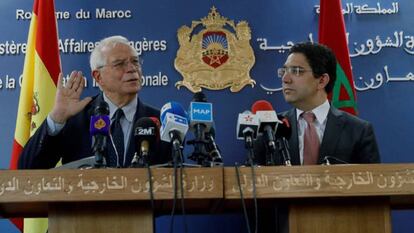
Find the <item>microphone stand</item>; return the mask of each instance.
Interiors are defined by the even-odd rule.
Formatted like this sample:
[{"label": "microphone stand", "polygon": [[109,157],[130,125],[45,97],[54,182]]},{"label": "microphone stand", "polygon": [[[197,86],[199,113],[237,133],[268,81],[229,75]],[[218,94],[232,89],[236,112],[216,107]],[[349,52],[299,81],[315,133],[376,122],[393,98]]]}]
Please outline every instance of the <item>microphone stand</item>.
[{"label": "microphone stand", "polygon": [[162,164],[160,164],[152,165],[151,168],[172,167],[176,165],[181,167],[185,166],[186,167],[201,167],[200,165],[196,164],[192,164],[184,163],[184,159],[182,151],[183,149],[182,143],[179,137],[179,133],[177,131],[173,130],[169,133],[171,139],[172,153],[172,161]]},{"label": "microphone stand", "polygon": [[289,149],[288,143],[285,137],[278,137],[276,141],[277,141],[276,145],[279,151],[282,155],[282,156],[284,163],[285,166],[291,166],[291,161],[290,154],[288,149]]},{"label": "microphone stand", "polygon": [[219,166],[223,166],[223,162],[221,154],[214,139],[213,135],[210,134],[212,133],[207,133],[206,135],[208,142],[207,146],[208,145],[210,150],[208,159],[210,160],[208,161],[206,161],[210,167]]},{"label": "microphone stand", "polygon": [[266,165],[268,166],[272,166],[276,165],[276,158],[275,154],[276,150],[276,145],[274,141],[268,141],[270,142],[266,143],[267,152],[268,152],[266,155]]},{"label": "microphone stand", "polygon": [[[256,176],[254,167],[255,167],[254,159],[253,140],[254,130],[249,127],[247,127],[247,128],[243,130],[243,133],[245,141],[245,147],[248,151],[246,165],[251,167],[252,185],[252,191],[254,204],[255,218],[255,233],[257,233],[258,225],[258,213],[256,193]],[[236,170],[237,174],[238,176],[238,170],[237,172]],[[236,168],[237,170],[237,165]],[[250,228],[249,231],[250,233]]]},{"label": "microphone stand", "polygon": [[105,155],[106,153],[106,143],[107,137],[103,135],[98,134],[97,136],[96,134],[93,143],[93,151],[95,158],[94,168],[102,168],[106,167]]},{"label": "microphone stand", "polygon": [[268,153],[266,153],[266,164],[267,166],[271,166],[276,165],[276,157],[275,153],[276,151],[276,147],[275,142],[273,138],[273,132],[272,128],[268,125],[266,125],[265,128],[263,136],[265,138],[266,144],[266,148]]},{"label": "microphone stand", "polygon": [[187,157],[192,160],[197,162],[197,164],[198,164],[205,167],[211,167],[208,165],[209,155],[207,152],[206,147],[208,142],[206,141],[204,137],[205,125],[200,123],[194,125],[194,131],[195,129],[194,135],[197,137],[193,140],[187,141],[187,145],[194,145],[194,149],[193,153]]},{"label": "microphone stand", "polygon": [[185,165],[183,161],[184,161],[183,157],[182,150],[183,149],[181,140],[180,140],[177,132],[175,131],[171,131],[170,136],[172,140],[172,145],[173,149],[172,154],[174,174],[173,176],[174,184],[173,191],[174,189],[174,194],[173,205],[171,213],[170,230],[172,233],[174,222],[175,210],[176,206],[176,202],[178,198],[177,191],[178,193],[178,167],[180,167],[180,174],[179,178],[180,182],[180,192],[181,208],[183,217],[185,232],[187,232],[186,215],[185,211],[184,198],[184,186],[183,177],[184,173],[183,169],[184,165]]},{"label": "microphone stand", "polygon": [[245,144],[245,147],[247,151],[247,160],[245,164],[248,166],[254,166],[254,159],[253,140],[253,129],[252,129],[249,127],[245,129],[244,128],[243,132]]},{"label": "microphone stand", "polygon": [[143,140],[140,145],[141,147],[141,153],[135,152],[133,159],[131,162],[131,168],[141,168],[149,166],[149,160],[148,162],[149,153],[148,149],[149,147],[149,143],[147,140]]}]

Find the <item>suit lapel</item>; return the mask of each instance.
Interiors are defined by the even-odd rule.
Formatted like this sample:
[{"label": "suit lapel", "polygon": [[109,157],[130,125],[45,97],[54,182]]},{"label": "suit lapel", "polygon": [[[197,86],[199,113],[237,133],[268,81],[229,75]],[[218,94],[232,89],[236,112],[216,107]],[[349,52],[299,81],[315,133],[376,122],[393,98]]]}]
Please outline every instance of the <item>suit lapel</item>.
[{"label": "suit lapel", "polygon": [[345,126],[344,121],[342,117],[342,113],[338,110],[335,108],[331,106],[327,117],[327,121],[325,130],[320,149],[319,162],[320,163],[322,163],[325,156],[334,156],[335,150],[336,147],[338,142],[341,137],[341,132],[343,132],[343,127]]},{"label": "suit lapel", "polygon": [[299,143],[298,135],[297,120],[296,113],[296,109],[293,108],[286,113],[286,117],[287,117],[291,126],[292,135],[291,136],[289,140],[289,150],[291,158],[291,163],[294,165],[300,165]]}]

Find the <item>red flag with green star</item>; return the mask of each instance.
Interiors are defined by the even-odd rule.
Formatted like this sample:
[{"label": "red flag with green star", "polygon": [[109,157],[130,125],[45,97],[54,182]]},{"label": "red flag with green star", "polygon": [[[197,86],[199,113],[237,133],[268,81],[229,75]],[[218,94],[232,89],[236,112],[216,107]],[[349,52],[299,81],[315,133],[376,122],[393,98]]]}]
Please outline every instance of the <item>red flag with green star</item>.
[{"label": "red flag with green star", "polygon": [[347,44],[344,19],[342,13],[341,0],[320,0],[320,7],[319,32],[319,43],[323,44],[332,49],[337,59],[337,78],[332,92],[330,96],[331,102],[332,105],[342,110],[355,115],[357,114],[356,95],[351,68],[351,64]]}]

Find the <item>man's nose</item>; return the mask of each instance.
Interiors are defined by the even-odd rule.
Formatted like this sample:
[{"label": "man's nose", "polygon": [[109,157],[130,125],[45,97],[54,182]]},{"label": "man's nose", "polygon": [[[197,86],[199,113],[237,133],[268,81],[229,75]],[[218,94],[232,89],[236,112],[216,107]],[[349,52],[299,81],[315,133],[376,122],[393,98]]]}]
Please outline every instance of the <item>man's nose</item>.
[{"label": "man's nose", "polygon": [[292,80],[291,75],[287,72],[283,75],[282,80],[282,82],[285,83],[290,83]]},{"label": "man's nose", "polygon": [[137,72],[139,68],[140,67],[138,67],[134,64],[135,63],[131,61],[127,61],[124,65],[124,69],[128,72]]}]

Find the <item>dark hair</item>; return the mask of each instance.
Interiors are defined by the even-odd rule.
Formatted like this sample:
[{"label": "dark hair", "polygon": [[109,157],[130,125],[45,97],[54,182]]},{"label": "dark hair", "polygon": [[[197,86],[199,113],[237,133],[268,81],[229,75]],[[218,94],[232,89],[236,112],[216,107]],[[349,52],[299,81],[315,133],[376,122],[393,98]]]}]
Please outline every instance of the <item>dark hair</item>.
[{"label": "dark hair", "polygon": [[337,62],[334,54],[331,49],[324,45],[315,43],[308,42],[299,43],[292,46],[290,50],[289,55],[293,53],[302,53],[306,58],[312,70],[314,77],[317,78],[326,73],[328,74],[330,79],[328,83],[325,88],[326,93],[330,93],[332,91],[336,78],[336,66]]}]

